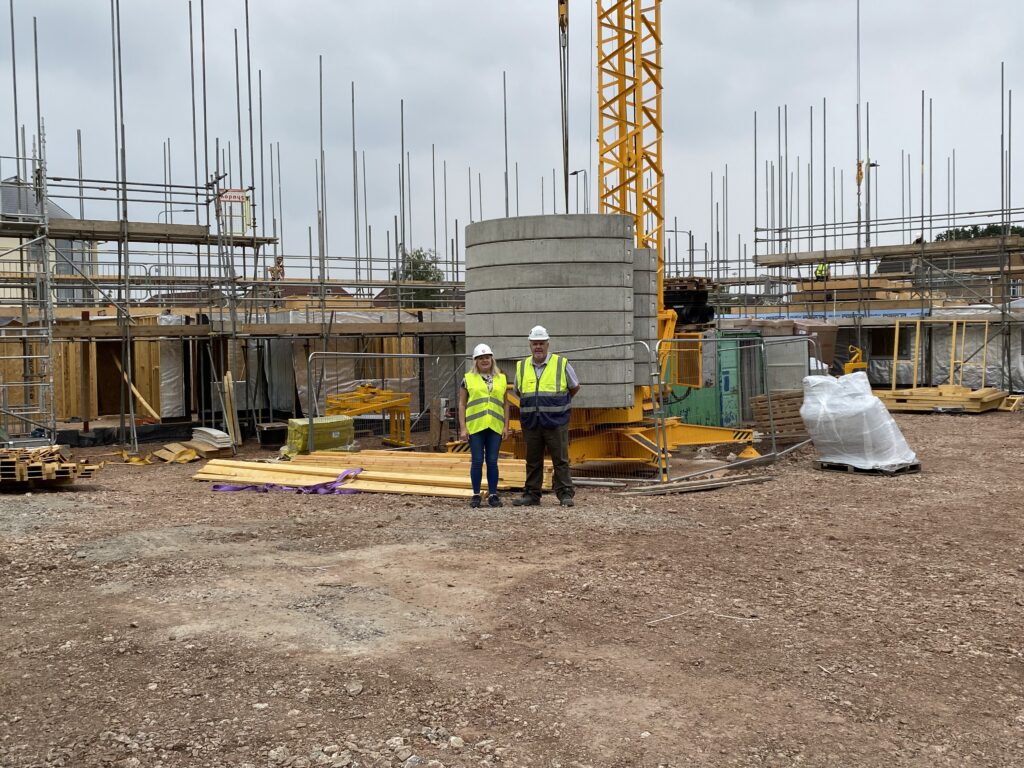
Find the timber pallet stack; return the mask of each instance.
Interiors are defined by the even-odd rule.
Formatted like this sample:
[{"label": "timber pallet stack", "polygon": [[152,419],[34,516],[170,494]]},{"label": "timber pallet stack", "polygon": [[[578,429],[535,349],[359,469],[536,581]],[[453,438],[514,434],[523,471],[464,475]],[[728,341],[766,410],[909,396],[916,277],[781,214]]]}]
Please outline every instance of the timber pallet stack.
[{"label": "timber pallet stack", "polygon": [[755,422],[755,429],[769,439],[773,432],[777,443],[797,443],[809,438],[800,414],[800,409],[803,403],[803,390],[780,390],[771,393],[771,409],[766,395],[758,395],[751,400]]},{"label": "timber pallet stack", "polygon": [[883,389],[875,390],[874,394],[884,403],[890,412],[936,412],[959,413],[980,413],[999,409],[1010,393],[1004,390],[989,387],[973,390],[963,386],[946,384],[935,387],[924,387],[890,390]]},{"label": "timber pallet stack", "polygon": [[78,479],[87,479],[92,477],[101,465],[73,462],[64,457],[59,447],[49,446],[35,449],[0,449],[0,488],[6,488],[29,484],[36,486],[59,485],[69,484]]},{"label": "timber pallet stack", "polygon": [[[342,454],[324,451],[294,457],[292,461],[271,463],[212,459],[192,479],[247,485],[274,485],[306,487],[332,482],[346,470],[359,468],[363,471],[343,484],[344,488],[360,492],[406,494],[468,499],[472,494],[469,476],[470,456],[465,454],[368,450]],[[524,487],[525,482],[525,462],[521,460],[499,459],[499,491],[506,492]],[[547,489],[551,489],[552,465],[546,462],[543,485]]]}]

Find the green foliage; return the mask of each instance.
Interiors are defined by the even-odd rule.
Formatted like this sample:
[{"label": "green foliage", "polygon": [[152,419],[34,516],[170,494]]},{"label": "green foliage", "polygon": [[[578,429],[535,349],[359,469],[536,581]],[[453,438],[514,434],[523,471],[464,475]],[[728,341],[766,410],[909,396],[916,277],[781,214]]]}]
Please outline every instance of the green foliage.
[{"label": "green foliage", "polygon": [[[1003,233],[1003,226],[999,224],[990,224],[983,226],[975,225],[950,229],[937,235],[935,241],[970,240],[974,239],[1000,237]],[[1024,227],[1018,226],[1010,226],[1006,234],[1019,236],[1024,235]]]},{"label": "green foliage", "polygon": [[[421,283],[440,283],[444,281],[444,275],[438,264],[438,257],[432,249],[417,248],[404,254],[400,268],[392,271],[391,280],[403,283],[398,289],[399,306],[406,308],[416,307],[421,308],[428,308],[445,305],[448,293],[442,288],[425,286]],[[417,283],[420,285],[406,285],[406,283]]]}]

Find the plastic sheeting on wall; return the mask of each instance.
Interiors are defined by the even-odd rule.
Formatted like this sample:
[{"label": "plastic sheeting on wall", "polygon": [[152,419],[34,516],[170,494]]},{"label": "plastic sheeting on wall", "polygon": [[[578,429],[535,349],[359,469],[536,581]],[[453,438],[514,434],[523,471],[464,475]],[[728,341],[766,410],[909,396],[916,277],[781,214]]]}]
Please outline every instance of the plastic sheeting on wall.
[{"label": "plastic sheeting on wall", "polygon": [[[185,403],[184,360],[183,342],[178,340],[159,341],[160,391],[159,410],[161,418],[188,418],[191,413],[191,403],[187,411]],[[185,317],[180,315],[162,314],[157,317],[157,324],[163,326],[179,326],[185,324]]]}]

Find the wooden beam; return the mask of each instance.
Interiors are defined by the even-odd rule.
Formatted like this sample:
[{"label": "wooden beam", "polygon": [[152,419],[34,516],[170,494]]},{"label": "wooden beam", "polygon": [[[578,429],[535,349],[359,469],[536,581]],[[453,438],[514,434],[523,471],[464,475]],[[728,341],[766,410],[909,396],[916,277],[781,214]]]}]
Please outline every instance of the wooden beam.
[{"label": "wooden beam", "polygon": [[876,260],[911,259],[922,255],[929,260],[946,256],[959,256],[978,253],[999,254],[1004,247],[1007,252],[1018,252],[1024,250],[1024,237],[1014,235],[1003,238],[998,237],[887,246],[874,246],[857,249],[850,248],[826,251],[812,251],[783,254],[761,254],[754,257],[755,264],[759,266],[788,266]]},{"label": "wooden beam", "polygon": [[[385,336],[453,335],[458,336],[465,334],[465,323],[458,322],[350,323],[337,322],[331,326],[331,338],[346,337]],[[202,338],[212,336],[231,336],[230,328],[218,325],[194,324],[178,326],[131,326],[132,339],[189,338]],[[268,324],[238,324],[238,337],[264,338],[320,337],[324,327],[316,323],[272,323]],[[122,335],[121,329],[112,320],[108,322],[76,322],[55,324],[52,336],[56,339],[119,339]]]},{"label": "wooden beam", "polygon": [[121,374],[124,380],[129,386],[132,392],[136,397],[139,403],[151,416],[159,421],[161,417],[142,395],[123,369],[120,359],[116,355],[113,358],[116,368]]}]

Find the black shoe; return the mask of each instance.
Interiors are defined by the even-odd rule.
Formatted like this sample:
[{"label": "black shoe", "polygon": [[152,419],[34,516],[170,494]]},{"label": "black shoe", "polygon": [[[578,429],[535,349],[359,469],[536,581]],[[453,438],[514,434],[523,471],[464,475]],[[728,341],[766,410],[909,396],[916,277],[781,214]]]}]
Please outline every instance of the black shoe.
[{"label": "black shoe", "polygon": [[573,498],[567,496],[560,499],[560,506],[565,507],[573,507],[575,506]]},{"label": "black shoe", "polygon": [[514,500],[513,503],[514,506],[540,506],[540,500],[532,496],[526,495]]},{"label": "black shoe", "polygon": [[495,495],[488,495],[488,505],[493,508],[497,508],[504,506],[499,496]]},{"label": "black shoe", "polygon": [[473,496],[470,502],[470,508],[479,508],[481,505],[481,496],[477,494]]}]

